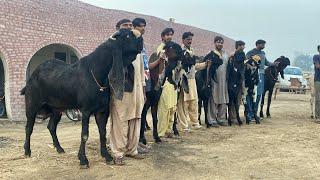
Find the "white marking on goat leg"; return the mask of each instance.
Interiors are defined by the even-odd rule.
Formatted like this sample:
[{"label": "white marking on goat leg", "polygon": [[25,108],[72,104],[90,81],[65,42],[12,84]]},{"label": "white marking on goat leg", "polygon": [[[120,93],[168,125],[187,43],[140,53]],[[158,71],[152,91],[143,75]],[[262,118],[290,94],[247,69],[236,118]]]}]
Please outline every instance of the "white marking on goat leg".
[{"label": "white marking on goat leg", "polygon": [[83,139],[85,142],[88,140],[88,136],[86,135],[85,136],[84,134]]}]

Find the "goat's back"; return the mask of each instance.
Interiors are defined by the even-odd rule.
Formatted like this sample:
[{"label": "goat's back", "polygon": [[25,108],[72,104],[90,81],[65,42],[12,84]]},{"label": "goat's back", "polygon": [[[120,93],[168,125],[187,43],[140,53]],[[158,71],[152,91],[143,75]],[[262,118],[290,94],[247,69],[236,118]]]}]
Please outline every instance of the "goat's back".
[{"label": "goat's back", "polygon": [[[68,100],[70,102],[76,102],[77,94],[76,95],[77,90],[75,89],[79,88],[81,82],[79,73],[77,64],[70,65],[60,60],[56,59],[50,59],[43,63],[38,66],[32,74],[23,90],[26,97],[26,103],[33,101],[32,103],[41,103],[39,104],[48,103],[57,106],[64,104],[68,104]],[[69,103],[71,105],[74,103]]]}]

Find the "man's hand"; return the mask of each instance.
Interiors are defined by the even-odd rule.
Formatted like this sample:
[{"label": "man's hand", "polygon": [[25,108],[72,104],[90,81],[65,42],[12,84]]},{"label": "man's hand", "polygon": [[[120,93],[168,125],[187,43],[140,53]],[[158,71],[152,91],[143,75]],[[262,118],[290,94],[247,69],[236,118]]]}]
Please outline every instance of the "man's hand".
[{"label": "man's hand", "polygon": [[207,63],[207,67],[210,66],[211,66],[212,62],[211,60],[207,60],[206,63]]},{"label": "man's hand", "polygon": [[159,59],[164,60],[166,59],[166,56],[165,51],[161,51],[159,54]]}]

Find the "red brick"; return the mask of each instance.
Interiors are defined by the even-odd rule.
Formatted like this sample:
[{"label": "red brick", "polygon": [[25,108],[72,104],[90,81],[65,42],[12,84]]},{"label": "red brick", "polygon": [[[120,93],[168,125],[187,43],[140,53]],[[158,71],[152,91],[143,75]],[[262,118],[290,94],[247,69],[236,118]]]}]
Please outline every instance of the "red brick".
[{"label": "red brick", "polygon": [[[213,40],[217,33],[212,32],[189,26],[176,23],[172,23],[155,17],[126,12],[124,11],[104,9],[93,6],[74,0],[6,0],[0,2],[0,54],[3,61],[5,61],[8,73],[10,97],[6,98],[11,101],[9,107],[11,111],[9,115],[10,119],[15,120],[25,120],[24,105],[24,97],[19,95],[19,91],[25,84],[26,69],[32,55],[41,48],[52,43],[60,43],[68,45],[76,49],[81,56],[87,55],[109,36],[115,29],[115,25],[117,21],[123,18],[127,18],[132,19],[138,16],[146,19],[148,27],[144,37],[148,53],[152,52],[160,42],[160,31],[166,27],[171,27],[175,29],[175,36],[174,40],[180,43],[183,31],[191,31],[195,34],[194,41],[194,46],[195,50],[198,55],[205,55],[213,46]],[[225,48],[230,52],[234,46],[233,40],[226,37]]]}]

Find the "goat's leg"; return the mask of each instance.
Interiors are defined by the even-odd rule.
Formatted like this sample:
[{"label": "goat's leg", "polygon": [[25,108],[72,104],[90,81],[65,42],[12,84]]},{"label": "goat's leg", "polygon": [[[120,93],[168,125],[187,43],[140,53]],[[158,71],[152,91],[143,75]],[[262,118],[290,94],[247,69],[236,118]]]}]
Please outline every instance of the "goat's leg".
[{"label": "goat's leg", "polygon": [[238,102],[235,106],[236,113],[236,117],[238,122],[238,125],[241,126],[243,124],[240,118],[239,109],[240,104],[239,106]]},{"label": "goat's leg", "polygon": [[271,104],[273,91],[269,91],[268,96],[267,113],[266,111],[267,118],[271,118],[270,112],[270,108]]},{"label": "goat's leg", "polygon": [[26,136],[24,146],[25,154],[24,152],[25,157],[30,157],[31,155],[30,142],[31,134],[32,134],[35,121],[36,116],[36,112],[32,113],[28,113],[27,111],[27,123],[25,129]]},{"label": "goat's leg", "polygon": [[232,122],[231,118],[232,114],[232,108],[231,101],[228,105],[228,111],[227,109],[228,114],[228,118],[227,116],[228,121],[228,125],[231,126],[232,126]]},{"label": "goat's leg", "polygon": [[153,137],[156,143],[158,143],[162,142],[158,134],[157,126],[158,122],[157,113],[157,105],[152,105],[154,106],[151,106],[152,117],[153,123]]},{"label": "goat's leg", "polygon": [[264,91],[262,95],[260,106],[260,117],[263,118],[264,118],[263,107],[264,106],[265,94],[267,92]]},{"label": "goat's leg", "polygon": [[208,111],[208,100],[203,100],[204,111],[205,119],[205,124],[207,125],[207,129],[208,128],[212,126],[209,122],[207,115]]},{"label": "goat's leg", "polygon": [[146,145],[147,144],[145,136],[145,128],[148,128],[146,127],[147,123],[147,119],[146,118],[148,110],[151,106],[150,105],[149,100],[147,100],[144,105],[141,116],[141,124],[140,133],[139,142],[140,142]]},{"label": "goat's leg", "polygon": [[145,125],[146,127],[145,131],[148,130],[152,129],[151,128],[148,123],[149,122],[145,121]]},{"label": "goat's leg", "polygon": [[80,164],[81,168],[89,168],[89,162],[86,156],[85,148],[87,140],[88,140],[89,134],[89,123],[90,113],[82,111],[81,111],[83,116],[82,117],[82,125],[81,138],[81,142],[78,154],[78,159],[80,160]]},{"label": "goat's leg", "polygon": [[198,102],[198,119],[200,126],[201,124],[201,115],[202,105],[202,101],[199,97]]},{"label": "goat's leg", "polygon": [[258,108],[257,102],[253,102],[253,109],[254,109],[253,113],[256,124],[260,124],[260,119],[257,114],[256,112],[258,111],[254,108]]},{"label": "goat's leg", "polygon": [[177,126],[177,113],[174,113],[174,118],[173,129],[174,135],[179,136],[179,132]]},{"label": "goat's leg", "polygon": [[53,142],[54,147],[55,147],[57,152],[59,153],[63,153],[65,152],[63,148],[61,146],[57,137],[56,131],[58,123],[60,122],[62,114],[61,112],[56,110],[52,110],[52,113],[48,124],[47,127],[51,135]]},{"label": "goat's leg", "polygon": [[111,155],[109,153],[106,146],[106,126],[108,119],[109,115],[109,111],[108,110],[104,112],[97,112],[95,115],[96,124],[97,124],[99,132],[100,140],[100,148],[101,156],[105,158],[106,162],[109,163],[113,161],[113,159]]}]

